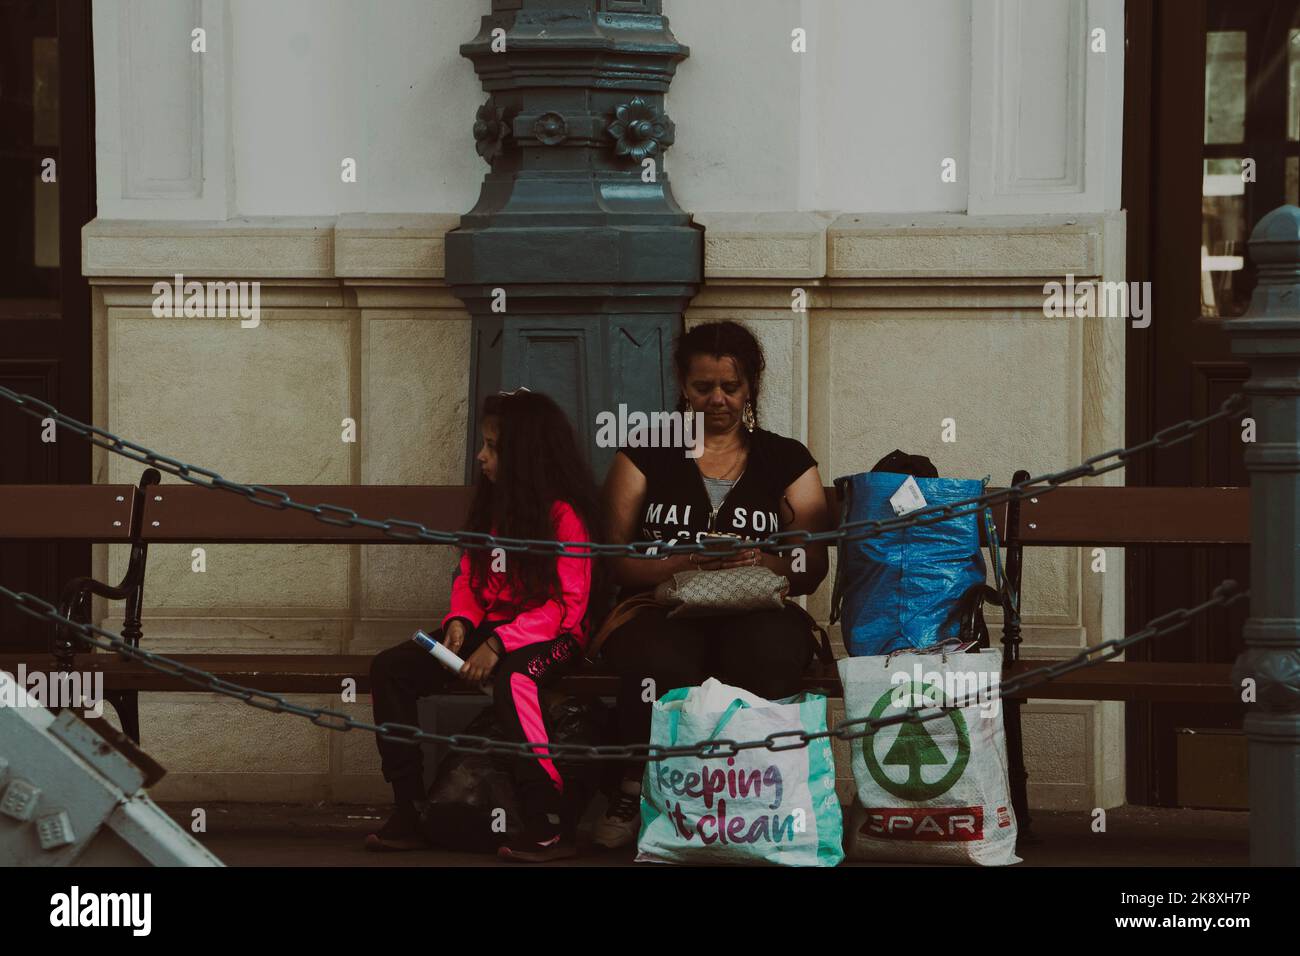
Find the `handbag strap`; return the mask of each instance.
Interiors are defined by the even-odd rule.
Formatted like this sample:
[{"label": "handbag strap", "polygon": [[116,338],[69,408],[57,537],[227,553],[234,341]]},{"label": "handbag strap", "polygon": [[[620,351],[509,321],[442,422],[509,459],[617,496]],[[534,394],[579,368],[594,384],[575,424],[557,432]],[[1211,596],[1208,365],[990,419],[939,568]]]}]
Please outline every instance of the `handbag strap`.
[{"label": "handbag strap", "polygon": [[983,607],[986,603],[1001,607],[1005,617],[1018,614],[1010,589],[1011,585],[1002,565],[1000,550],[1000,541],[990,508],[984,508],[981,514],[986,536],[990,563],[996,587],[990,587],[982,582],[971,587],[963,596],[957,606],[955,615],[950,615],[947,620],[958,617],[961,637],[977,640],[981,647],[989,647],[990,636],[983,617]]},{"label": "handbag strap", "polygon": [[601,626],[589,641],[583,660],[586,664],[594,666],[599,652],[607,637],[615,630],[645,608],[658,605],[652,593],[641,592],[628,598],[616,605],[610,612]]},{"label": "handbag strap", "polygon": [[834,666],[834,654],[829,641],[828,633],[804,607],[792,601],[787,599],[786,607],[797,609],[811,629],[810,636],[816,635],[814,638],[815,652],[818,659],[828,666]]},{"label": "handbag strap", "polygon": [[999,592],[1003,590],[1006,584],[1000,552],[1000,541],[993,517],[991,508],[986,507],[983,511],[982,516],[985,524],[988,550],[992,567],[993,567],[995,583]]},{"label": "handbag strap", "polygon": [[996,586],[996,597],[991,603],[1000,603],[1006,619],[1019,618],[1019,596],[1013,592],[1013,582],[1005,572],[1001,559],[999,537],[992,516],[991,509],[985,509],[985,517],[989,551],[993,566]]},{"label": "handbag strap", "polygon": [[995,525],[992,519],[991,510],[987,514],[988,535],[990,546],[990,552],[994,557],[995,576],[1002,608],[1007,619],[1014,619],[1018,620],[1020,611],[1019,596],[1014,589],[1014,584],[1010,576],[1005,573],[1000,558],[1000,544]]},{"label": "handbag strap", "polygon": [[[829,623],[834,624],[839,618],[843,601],[844,571],[846,564],[844,549],[850,544],[846,539],[839,539],[838,544],[839,552],[837,558],[831,598]],[[850,477],[842,477],[835,480],[834,484],[839,494],[841,503],[839,521],[840,528],[846,523],[851,509],[852,491],[852,481]]]}]

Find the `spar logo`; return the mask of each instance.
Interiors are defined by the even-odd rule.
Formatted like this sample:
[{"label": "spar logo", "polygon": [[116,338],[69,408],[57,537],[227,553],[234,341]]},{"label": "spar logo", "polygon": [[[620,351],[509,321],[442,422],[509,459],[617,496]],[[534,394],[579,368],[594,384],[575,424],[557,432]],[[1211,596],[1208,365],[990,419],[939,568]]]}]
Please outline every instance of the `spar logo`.
[{"label": "spar logo", "polygon": [[[945,720],[950,722],[955,732],[955,744],[945,735],[943,748],[927,731],[927,723],[907,722],[891,725],[861,739],[862,754],[868,771],[878,786],[893,796],[912,802],[930,801],[947,792],[961,777],[969,761],[971,746],[967,724],[959,710],[950,710],[932,723],[941,725]],[[900,702],[909,695],[914,701],[942,700],[942,689],[935,685],[924,685],[913,682],[910,695],[896,687],[886,692],[878,699],[869,715],[873,719],[881,717],[887,709],[906,705]]]},{"label": "spar logo", "polygon": [[866,820],[860,829],[860,834],[880,839],[912,840],[922,842],[967,842],[983,840],[983,807],[976,806],[923,809],[901,808],[871,808],[866,810]]}]

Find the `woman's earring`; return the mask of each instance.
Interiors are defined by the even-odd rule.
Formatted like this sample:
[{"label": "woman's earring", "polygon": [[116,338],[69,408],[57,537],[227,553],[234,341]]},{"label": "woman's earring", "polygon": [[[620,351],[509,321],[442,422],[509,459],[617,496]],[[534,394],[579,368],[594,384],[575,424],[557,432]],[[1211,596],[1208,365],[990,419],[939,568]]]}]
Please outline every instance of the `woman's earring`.
[{"label": "woman's earring", "polygon": [[753,432],[756,426],[756,417],[753,408],[752,403],[747,401],[742,412],[742,423],[748,432]]},{"label": "woman's earring", "polygon": [[683,395],[679,399],[677,407],[677,411],[684,413],[688,412],[690,408],[690,404],[687,398]]}]

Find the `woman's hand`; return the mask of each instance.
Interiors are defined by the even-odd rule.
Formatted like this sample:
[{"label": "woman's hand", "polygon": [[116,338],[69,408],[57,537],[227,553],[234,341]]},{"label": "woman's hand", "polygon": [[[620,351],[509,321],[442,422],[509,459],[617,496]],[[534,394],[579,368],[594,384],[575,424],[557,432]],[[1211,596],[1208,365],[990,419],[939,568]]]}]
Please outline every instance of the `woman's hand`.
[{"label": "woman's hand", "polygon": [[764,555],[757,548],[743,548],[734,552],[716,557],[706,556],[703,551],[692,556],[692,566],[699,570],[715,570],[755,566],[768,563],[765,559],[773,556]]},{"label": "woman's hand", "polygon": [[442,643],[454,653],[458,653],[466,638],[466,629],[463,621],[457,619],[448,623],[443,632]]},{"label": "woman's hand", "polygon": [[486,642],[469,657],[459,675],[464,679],[471,682],[482,682],[490,676],[499,659],[498,653]]}]

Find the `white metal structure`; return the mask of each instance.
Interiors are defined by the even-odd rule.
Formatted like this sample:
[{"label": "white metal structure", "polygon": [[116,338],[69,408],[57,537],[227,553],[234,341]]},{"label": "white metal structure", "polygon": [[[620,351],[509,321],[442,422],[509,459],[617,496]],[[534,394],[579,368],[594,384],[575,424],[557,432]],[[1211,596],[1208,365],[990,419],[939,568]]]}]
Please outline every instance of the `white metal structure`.
[{"label": "white metal structure", "polygon": [[0,671],[0,772],[0,866],[220,866],[224,865],[171,819],[144,793],[145,772],[68,709],[53,715],[6,671]]}]

